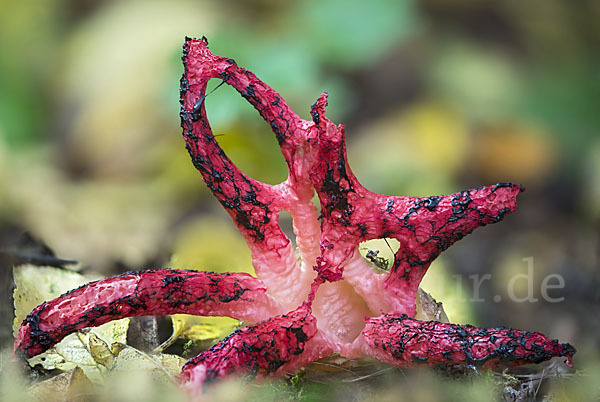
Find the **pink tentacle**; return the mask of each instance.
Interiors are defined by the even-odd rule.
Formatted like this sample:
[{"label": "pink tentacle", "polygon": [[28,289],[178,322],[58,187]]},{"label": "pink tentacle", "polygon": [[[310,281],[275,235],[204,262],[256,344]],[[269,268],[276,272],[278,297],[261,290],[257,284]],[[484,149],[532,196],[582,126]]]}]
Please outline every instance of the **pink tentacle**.
[{"label": "pink tentacle", "polygon": [[181,116],[186,146],[192,158],[194,165],[202,174],[204,181],[231,216],[239,230],[251,246],[263,250],[281,249],[287,246],[290,242],[277,224],[277,214],[281,209],[281,193],[274,187],[252,179],[239,170],[225,154],[213,135],[206,114],[204,102],[208,80],[222,75],[225,82],[229,82],[230,77],[242,75],[241,70],[224,58],[215,56],[207,50],[205,40],[185,42],[184,65],[185,69],[181,87]]},{"label": "pink tentacle", "polygon": [[274,317],[255,325],[236,331],[216,345],[187,362],[182,371],[181,381],[191,390],[200,390],[206,384],[218,379],[234,374],[243,376],[262,377],[296,369],[317,359],[331,353],[330,348],[319,338],[315,319],[306,303],[297,309],[287,314]]},{"label": "pink tentacle", "polygon": [[[252,251],[253,264],[257,274],[266,284],[271,294],[291,309],[303,300],[312,276],[298,265],[291,242],[277,223],[280,210],[287,210],[300,222],[316,215],[311,201],[313,190],[304,174],[306,147],[304,132],[308,123],[297,116],[280,96],[252,73],[240,67],[231,59],[213,55],[208,49],[206,40],[187,39],[184,45],[184,72],[181,82],[181,119],[187,148],[197,169],[201,172],[205,182],[230,215]],[[276,187],[252,179],[239,170],[225,154],[213,136],[206,114],[204,102],[208,80],[219,77],[225,83],[232,86],[247,100],[252,104],[272,128],[280,145],[290,173],[289,179]],[[305,257],[315,259],[315,247],[304,240],[312,236],[300,236],[301,251]],[[318,226],[309,227],[311,233],[318,230]],[[290,298],[290,292],[296,296]]]},{"label": "pink tentacle", "polygon": [[400,241],[401,245],[395,256],[394,263],[384,285],[388,292],[395,295],[400,302],[394,312],[414,315],[414,301],[418,287],[429,266],[447,248],[477,228],[501,221],[506,214],[515,211],[517,207],[516,197],[524,188],[511,183],[498,183],[497,185],[462,191],[451,195],[418,198],[410,197],[379,197],[378,205],[381,212],[377,230],[380,237],[393,237]]},{"label": "pink tentacle", "polygon": [[266,293],[266,289],[261,281],[245,273],[215,273],[195,271],[161,269],[154,271],[133,272],[89,283],[67,293],[53,300],[43,303],[32,311],[23,322],[15,343],[15,350],[20,350],[30,357],[47,350],[69,334],[86,327],[95,327],[110,321],[127,317],[150,315],[188,314],[210,316],[224,316],[253,321],[263,319],[277,313],[279,307]]},{"label": "pink tentacle", "polygon": [[433,365],[440,364],[472,364],[487,367],[501,367],[543,362],[553,357],[566,357],[566,363],[570,366],[575,349],[567,343],[562,344],[539,333],[503,328],[479,328],[469,325],[448,324],[432,321],[421,321],[402,315],[385,315],[367,319],[366,326],[362,334],[368,346],[367,353],[373,357],[388,363],[405,367],[421,364]]},{"label": "pink tentacle", "polygon": [[[204,97],[205,91],[197,91],[194,85],[205,85],[210,78],[219,78],[235,89],[254,106],[264,120],[269,123],[275,134],[280,145],[292,145],[298,141],[303,142],[303,138],[298,132],[299,127],[304,126],[304,121],[294,112],[280,95],[257,77],[251,72],[238,66],[233,59],[217,56],[211,53],[206,39],[194,39],[186,38],[183,57],[185,72],[181,83],[182,95],[186,95],[188,89],[192,90],[192,97],[200,94]],[[200,97],[193,103],[192,118],[198,113],[204,99]]]}]

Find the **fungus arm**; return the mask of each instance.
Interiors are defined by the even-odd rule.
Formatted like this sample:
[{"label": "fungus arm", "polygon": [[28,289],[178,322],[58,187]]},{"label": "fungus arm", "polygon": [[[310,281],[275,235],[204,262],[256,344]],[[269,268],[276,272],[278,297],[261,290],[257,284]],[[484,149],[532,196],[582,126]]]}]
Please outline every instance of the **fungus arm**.
[{"label": "fungus arm", "polygon": [[362,335],[368,345],[367,354],[387,363],[407,367],[422,364],[434,365],[439,364],[471,364],[486,367],[499,367],[514,366],[545,361],[553,357],[565,357],[567,365],[572,366],[571,362],[575,349],[569,344],[550,339],[540,333],[503,328],[479,328],[469,325],[448,324],[432,321],[421,321],[402,315],[384,315],[368,319]]},{"label": "fungus arm", "polygon": [[296,369],[331,353],[331,350],[321,338],[316,325],[316,320],[306,303],[295,310],[287,314],[274,317],[255,325],[244,328],[235,332],[214,346],[187,362],[183,368],[181,380],[191,391],[201,390],[203,386],[213,381],[236,373],[243,376],[262,377]]},{"label": "fungus arm", "polygon": [[[278,217],[281,210],[289,210],[298,225],[298,242],[305,261],[315,260],[317,248],[311,240],[318,229],[316,210],[311,202],[313,191],[304,175],[307,162],[304,133],[307,122],[299,118],[279,95],[249,71],[239,67],[232,59],[216,56],[209,51],[205,39],[187,39],[184,45],[184,72],[181,82],[181,119],[186,145],[195,166],[202,174],[204,181],[230,215],[252,251],[253,264],[257,274],[266,285],[270,294],[289,307],[296,306],[303,300],[311,279],[311,273],[300,268],[291,242],[278,225]],[[207,83],[211,78],[221,78],[222,82],[232,86],[250,103],[270,125],[280,145],[290,173],[289,179],[275,187],[250,178],[240,171],[224,153],[212,133],[204,105]]]},{"label": "fungus arm", "polygon": [[[416,197],[389,196],[372,193],[360,184],[348,165],[344,137],[344,127],[335,125],[325,117],[327,95],[323,94],[312,107],[311,113],[319,146],[309,177],[320,199],[322,210],[321,254],[315,268],[325,279],[333,281],[341,279],[342,275],[368,300],[379,299],[376,303],[386,310],[414,315],[415,311],[414,301],[419,284],[432,261],[443,251],[478,227],[497,222],[516,209],[516,197],[523,187],[510,183],[499,183],[493,186],[476,188],[445,196]],[[368,239],[395,237],[400,243],[391,271],[384,280],[370,271],[367,266],[357,261],[357,246]],[[350,271],[344,273],[350,264]]]},{"label": "fungus arm", "polygon": [[499,183],[493,186],[483,187],[463,191],[449,195],[418,198],[412,197],[377,197],[377,208],[379,215],[379,221],[375,223],[377,236],[382,237],[394,237],[402,244],[396,253],[393,265],[384,284],[387,293],[393,294],[398,302],[394,312],[414,315],[414,302],[419,285],[428,268],[441,252],[479,227],[501,221],[505,215],[517,210],[516,197],[524,189],[520,186],[510,183]]},{"label": "fungus arm", "polygon": [[207,272],[163,269],[154,271],[133,272],[89,283],[35,308],[23,322],[15,343],[15,350],[19,350],[29,357],[39,354],[53,346],[69,334],[86,327],[95,327],[110,321],[127,317],[151,315],[189,314],[211,316],[226,316],[255,323],[276,313],[280,307],[265,293],[266,289],[261,281],[245,273],[224,274]]}]

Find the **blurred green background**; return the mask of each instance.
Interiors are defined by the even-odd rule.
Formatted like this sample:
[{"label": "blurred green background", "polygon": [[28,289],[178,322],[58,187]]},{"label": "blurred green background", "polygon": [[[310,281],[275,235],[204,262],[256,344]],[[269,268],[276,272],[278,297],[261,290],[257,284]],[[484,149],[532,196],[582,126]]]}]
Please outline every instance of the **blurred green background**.
[{"label": "blurred green background", "polygon": [[[20,234],[28,232],[48,245],[59,257],[79,260],[85,267],[107,274],[167,265],[173,250],[187,247],[197,268],[239,268],[249,260],[241,240],[189,161],[179,128],[178,80],[182,71],[180,59],[183,37],[207,35],[213,53],[233,58],[278,91],[304,119],[321,91],[330,92],[328,115],[334,122],[346,124],[349,162],[361,182],[372,191],[389,194],[426,196],[505,181],[521,182],[528,190],[519,197],[519,210],[500,224],[480,230],[451,248],[432,267],[423,287],[444,303],[451,321],[489,326],[503,325],[539,331],[577,346],[576,365],[597,361],[600,344],[600,135],[600,2],[589,0],[478,1],[474,0],[372,1],[346,0],[275,1],[186,1],[2,0],[0,6],[0,229],[2,276],[10,278],[8,251],[17,246]],[[285,179],[286,170],[270,128],[234,90],[224,85],[206,99],[208,116],[225,151],[244,172],[272,184]],[[508,298],[509,283],[515,274],[527,274],[527,257],[533,257],[533,295],[540,301],[516,303]],[[10,280],[3,280],[1,345],[11,344]],[[555,304],[542,300],[541,283],[549,273],[563,276],[565,288],[549,290],[550,297],[565,299]],[[468,302],[475,291],[471,275],[492,274],[478,289],[479,302]],[[527,282],[519,280],[515,292],[521,297],[527,293]]]}]

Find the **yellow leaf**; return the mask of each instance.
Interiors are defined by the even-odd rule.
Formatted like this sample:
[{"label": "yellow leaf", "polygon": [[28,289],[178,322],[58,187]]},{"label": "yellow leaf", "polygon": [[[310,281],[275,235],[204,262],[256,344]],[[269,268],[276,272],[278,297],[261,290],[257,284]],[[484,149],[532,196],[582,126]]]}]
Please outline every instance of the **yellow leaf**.
[{"label": "yellow leaf", "polygon": [[[190,31],[190,26],[199,26],[204,34],[209,35],[216,23],[214,12],[209,4],[185,1],[164,2],[154,0],[143,2],[143,6],[136,2],[109,2],[90,15],[85,24],[78,25],[65,40],[65,62],[60,72],[60,94],[69,101],[77,101],[78,108],[65,135],[72,150],[95,176],[129,177],[133,174],[139,174],[152,166],[148,158],[152,152],[164,146],[163,135],[166,130],[172,130],[170,112],[153,113],[153,118],[134,121],[129,117],[148,110],[163,111],[168,104],[164,99],[172,78],[179,73],[179,66],[171,56],[180,48],[179,44]],[[170,142],[178,143],[177,136],[171,136]]]},{"label": "yellow leaf", "polygon": [[359,251],[365,259],[377,273],[384,273],[385,271],[389,271],[394,261],[394,255],[400,246],[400,242],[393,238],[383,238],[379,239],[372,239],[360,244]]},{"label": "yellow leaf", "polygon": [[[125,343],[129,319],[123,319],[107,323],[101,326],[69,335],[52,348],[43,353],[28,359],[28,363],[32,366],[39,365],[48,370],[57,369],[63,371],[67,371],[79,366],[90,380],[95,383],[102,383],[107,370],[111,368],[112,364],[105,366],[108,360],[102,358],[104,354],[98,353],[100,341],[90,342],[90,337],[99,339],[106,344],[121,343]],[[95,348],[96,354],[92,354],[91,347]],[[96,357],[102,357],[96,361]]]},{"label": "yellow leaf", "polygon": [[555,170],[558,164],[557,149],[552,137],[546,132],[536,127],[514,124],[492,126],[480,131],[472,144],[472,154],[469,158],[474,169],[489,182],[494,182],[499,180],[520,183],[526,183],[527,187],[543,185],[547,179]]},{"label": "yellow leaf", "polygon": [[456,275],[452,275],[443,257],[440,257],[434,261],[423,278],[420,285],[422,289],[435,295],[436,299],[443,302],[445,312],[451,320],[452,323],[463,324],[472,322],[473,316],[472,303],[468,301],[470,297],[468,288]]},{"label": "yellow leaf", "polygon": [[101,364],[107,368],[111,369],[113,365],[115,357],[111,349],[105,341],[100,338],[94,333],[90,331],[88,338],[89,351],[92,357],[97,363]]},{"label": "yellow leaf", "polygon": [[369,189],[378,193],[420,196],[455,191],[452,182],[456,173],[463,169],[470,145],[469,131],[466,122],[448,106],[434,102],[424,102],[415,105],[407,110],[395,110],[361,129],[364,134],[348,139],[348,153],[349,163],[360,182],[366,184]]},{"label": "yellow leaf", "polygon": [[120,401],[184,401],[188,400],[179,384],[179,375],[186,360],[178,356],[165,354],[153,355],[147,354],[131,347],[125,347],[115,359],[115,364],[106,377],[105,388],[111,391],[104,400],[114,400],[117,394]]}]

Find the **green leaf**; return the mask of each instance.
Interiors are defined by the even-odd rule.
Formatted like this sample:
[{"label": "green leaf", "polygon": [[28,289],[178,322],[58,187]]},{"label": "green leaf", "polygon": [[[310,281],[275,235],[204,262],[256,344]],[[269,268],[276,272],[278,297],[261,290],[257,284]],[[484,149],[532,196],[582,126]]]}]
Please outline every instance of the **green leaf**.
[{"label": "green leaf", "polygon": [[357,0],[348,0],[342,4],[335,0],[297,2],[298,7],[291,10],[289,23],[295,27],[296,37],[304,38],[309,45],[310,53],[318,53],[324,62],[347,68],[364,67],[383,55],[400,41],[417,32],[419,25],[419,20],[414,1],[405,1],[383,0],[368,2]]}]

